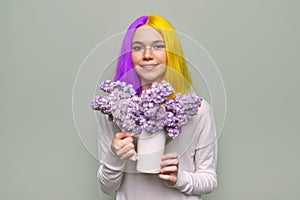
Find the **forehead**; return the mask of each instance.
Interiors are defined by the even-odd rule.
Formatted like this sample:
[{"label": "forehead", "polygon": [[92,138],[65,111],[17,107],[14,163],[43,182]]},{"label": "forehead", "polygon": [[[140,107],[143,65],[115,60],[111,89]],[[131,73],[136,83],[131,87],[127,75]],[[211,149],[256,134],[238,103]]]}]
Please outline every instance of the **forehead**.
[{"label": "forehead", "polygon": [[155,29],[148,25],[144,25],[140,27],[136,30],[136,31],[133,38],[133,42],[137,42],[135,41],[147,43],[149,42],[158,41],[160,40],[163,41],[163,38],[159,32]]}]

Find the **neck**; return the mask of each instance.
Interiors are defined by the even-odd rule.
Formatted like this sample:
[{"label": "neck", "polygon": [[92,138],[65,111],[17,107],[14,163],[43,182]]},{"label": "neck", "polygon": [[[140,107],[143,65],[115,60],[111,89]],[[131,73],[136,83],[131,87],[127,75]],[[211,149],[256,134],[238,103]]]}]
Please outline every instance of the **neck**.
[{"label": "neck", "polygon": [[151,88],[152,84],[153,83],[146,83],[142,85],[142,89],[143,91]]}]

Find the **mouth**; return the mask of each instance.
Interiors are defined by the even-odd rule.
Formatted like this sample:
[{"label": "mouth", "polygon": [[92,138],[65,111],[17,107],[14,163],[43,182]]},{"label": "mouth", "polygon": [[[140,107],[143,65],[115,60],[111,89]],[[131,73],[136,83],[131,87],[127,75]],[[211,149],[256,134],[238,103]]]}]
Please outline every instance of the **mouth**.
[{"label": "mouth", "polygon": [[140,67],[146,70],[151,70],[160,65],[161,64],[158,63],[154,64],[149,64],[139,65]]}]

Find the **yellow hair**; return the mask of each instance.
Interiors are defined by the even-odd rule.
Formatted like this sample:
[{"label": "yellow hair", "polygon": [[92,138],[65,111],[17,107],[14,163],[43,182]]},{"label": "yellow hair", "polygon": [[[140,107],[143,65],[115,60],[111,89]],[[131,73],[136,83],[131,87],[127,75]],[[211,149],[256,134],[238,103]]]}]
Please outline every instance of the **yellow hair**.
[{"label": "yellow hair", "polygon": [[157,15],[149,16],[147,24],[157,30],[162,36],[164,40],[166,48],[166,52],[167,62],[168,68],[166,73],[165,80],[170,83],[175,90],[176,94],[177,93],[185,94],[191,91],[192,85],[192,81],[188,69],[180,42],[175,30],[169,22],[163,18]]}]

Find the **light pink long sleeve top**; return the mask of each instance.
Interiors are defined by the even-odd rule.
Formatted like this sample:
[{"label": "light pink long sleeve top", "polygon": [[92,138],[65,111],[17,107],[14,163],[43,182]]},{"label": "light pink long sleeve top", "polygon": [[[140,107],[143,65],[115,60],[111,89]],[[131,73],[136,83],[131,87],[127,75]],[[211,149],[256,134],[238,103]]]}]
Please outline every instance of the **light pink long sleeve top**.
[{"label": "light pink long sleeve top", "polygon": [[207,101],[203,100],[200,108],[198,112],[187,125],[183,127],[180,135],[176,138],[170,141],[166,146],[164,153],[177,152],[179,156],[179,169],[177,182],[173,187],[169,186],[155,174],[150,174],[138,173],[136,170],[136,162],[129,160],[121,160],[112,152],[110,147],[114,134],[121,131],[113,122],[108,120],[107,116],[101,115],[100,119],[99,140],[99,169],[97,173],[97,177],[101,188],[104,193],[109,194],[116,192],[116,200],[148,200],[164,199],[169,200],[178,199],[182,200],[186,199],[191,200],[201,199],[201,195],[212,192],[217,187],[217,177],[216,173],[217,157],[217,136],[212,109]]}]

